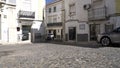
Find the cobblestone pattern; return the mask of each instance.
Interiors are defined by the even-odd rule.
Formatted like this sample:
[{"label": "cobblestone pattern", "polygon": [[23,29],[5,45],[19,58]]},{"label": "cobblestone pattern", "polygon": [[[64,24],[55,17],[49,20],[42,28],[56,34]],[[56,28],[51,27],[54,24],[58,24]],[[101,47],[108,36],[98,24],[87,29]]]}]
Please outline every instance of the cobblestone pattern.
[{"label": "cobblestone pattern", "polygon": [[81,47],[65,45],[51,44],[42,43],[40,44],[23,45],[7,46],[0,46],[0,68],[120,68],[120,48],[108,47],[93,48],[85,47]]}]

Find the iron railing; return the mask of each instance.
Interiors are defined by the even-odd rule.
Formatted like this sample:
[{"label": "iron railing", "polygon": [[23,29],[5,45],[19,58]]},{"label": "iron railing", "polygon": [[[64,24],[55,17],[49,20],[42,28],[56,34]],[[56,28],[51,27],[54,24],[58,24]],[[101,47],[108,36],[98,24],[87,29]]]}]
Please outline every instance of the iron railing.
[{"label": "iron railing", "polygon": [[106,7],[100,7],[102,8],[89,9],[88,12],[88,19],[91,20],[101,20],[106,19],[107,14],[106,11]]},{"label": "iron railing", "polygon": [[62,26],[62,22],[57,22],[55,23],[48,23],[47,26],[49,27],[58,26]]},{"label": "iron railing", "polygon": [[18,17],[21,18],[35,18],[35,12],[30,11],[26,11],[20,10],[18,14]]}]

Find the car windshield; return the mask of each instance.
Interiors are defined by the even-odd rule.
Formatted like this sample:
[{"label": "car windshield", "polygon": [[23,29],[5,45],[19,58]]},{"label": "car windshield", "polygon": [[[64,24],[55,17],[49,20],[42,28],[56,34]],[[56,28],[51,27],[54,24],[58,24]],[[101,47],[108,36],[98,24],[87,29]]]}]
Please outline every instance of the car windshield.
[{"label": "car windshield", "polygon": [[120,26],[119,28],[117,28],[111,31],[112,32],[116,32],[120,30]]}]

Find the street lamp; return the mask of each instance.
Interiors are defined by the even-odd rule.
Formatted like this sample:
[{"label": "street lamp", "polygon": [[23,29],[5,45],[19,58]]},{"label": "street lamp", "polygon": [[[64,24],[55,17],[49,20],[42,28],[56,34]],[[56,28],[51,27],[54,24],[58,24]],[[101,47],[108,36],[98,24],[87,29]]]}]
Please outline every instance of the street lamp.
[{"label": "street lamp", "polygon": [[4,4],[0,4],[0,10],[2,13],[4,9],[2,8],[6,5]]}]

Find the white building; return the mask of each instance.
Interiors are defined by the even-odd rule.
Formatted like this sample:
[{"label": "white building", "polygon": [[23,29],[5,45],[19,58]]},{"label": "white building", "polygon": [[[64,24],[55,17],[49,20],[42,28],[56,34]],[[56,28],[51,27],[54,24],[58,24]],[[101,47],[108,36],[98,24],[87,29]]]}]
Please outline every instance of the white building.
[{"label": "white building", "polygon": [[17,25],[17,21],[16,18],[17,20],[16,6],[16,1],[15,0],[11,1],[13,0],[0,0],[0,39],[2,43],[9,42],[16,42],[17,40],[17,30],[16,29]]},{"label": "white building", "polygon": [[[19,24],[17,25],[21,28],[21,32],[22,31],[20,35],[23,34],[21,35],[26,34],[30,33],[28,34],[32,33],[31,34],[32,42],[36,42],[40,41],[40,38],[45,34],[44,29],[43,25],[44,27],[43,19],[43,12],[45,5],[45,0],[34,0],[36,1],[32,0],[21,0],[17,2],[17,11],[19,15],[17,16],[19,16],[18,19]],[[23,40],[31,40],[29,37],[29,36],[30,35],[26,35],[28,36],[26,39]]]},{"label": "white building", "polygon": [[[33,43],[35,40],[36,35],[38,39],[38,37],[40,38],[42,34],[40,33],[44,33],[42,25],[43,19],[43,10],[45,5],[45,1],[43,0],[34,0],[36,1],[30,0],[0,0],[1,11],[0,14],[1,14],[0,17],[1,17],[0,20],[1,18],[0,27],[1,25],[0,33],[0,37],[1,43],[15,43],[20,42],[24,40],[28,40],[31,41],[31,38],[29,37],[33,37],[32,38]],[[32,36],[31,35],[32,32]]]},{"label": "white building", "polygon": [[46,5],[46,26],[47,34],[50,33],[54,34],[55,39],[60,40],[62,39],[63,32],[63,28],[62,23],[63,25],[62,20],[62,0],[57,0],[54,2],[50,3]]},{"label": "white building", "polygon": [[92,3],[91,2],[91,0],[71,0],[67,1],[69,0],[64,0],[65,9],[64,13],[65,11],[64,15],[65,13],[65,33],[66,41],[76,41],[74,42],[88,41],[89,39],[88,38],[89,34],[88,19],[88,13],[86,9],[84,9],[84,5]]},{"label": "white building", "polygon": [[112,29],[120,26],[120,6],[119,8],[120,4],[120,1],[118,0],[90,0],[92,1],[90,6],[92,7],[88,9],[88,17],[89,21],[90,33],[89,32],[90,36],[90,40],[96,40],[96,38],[99,33],[108,32],[112,30]]}]

